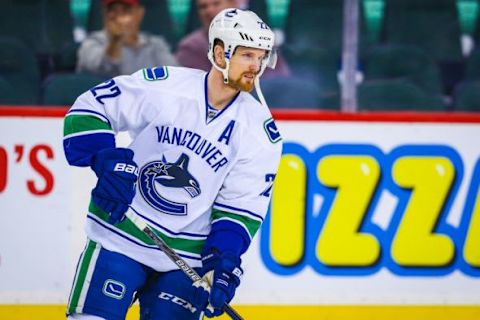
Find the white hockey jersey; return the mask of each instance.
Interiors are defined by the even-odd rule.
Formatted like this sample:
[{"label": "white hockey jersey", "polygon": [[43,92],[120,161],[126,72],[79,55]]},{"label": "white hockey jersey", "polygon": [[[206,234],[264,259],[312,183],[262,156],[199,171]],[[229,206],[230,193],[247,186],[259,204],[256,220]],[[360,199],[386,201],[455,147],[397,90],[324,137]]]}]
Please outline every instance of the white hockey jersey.
[{"label": "white hockey jersey", "polygon": [[[127,130],[133,140],[129,146],[135,153],[134,159],[139,168],[137,191],[130,209],[145,219],[165,241],[194,267],[201,267],[200,252],[214,222],[227,221],[237,224],[252,238],[266,215],[270,199],[270,193],[281,155],[281,138],[269,110],[254,99],[249,93],[240,92],[228,106],[209,119],[207,93],[207,73],[198,70],[176,67],[157,67],[141,70],[130,76],[120,76],[101,84],[82,94],[76,101],[66,116],[64,141],[66,154],[81,153],[83,149],[94,148],[107,136]],[[128,219],[114,225],[106,223],[107,215],[92,202],[89,209],[86,229],[88,237],[110,250],[122,253],[159,271],[166,271],[178,268]]]}]

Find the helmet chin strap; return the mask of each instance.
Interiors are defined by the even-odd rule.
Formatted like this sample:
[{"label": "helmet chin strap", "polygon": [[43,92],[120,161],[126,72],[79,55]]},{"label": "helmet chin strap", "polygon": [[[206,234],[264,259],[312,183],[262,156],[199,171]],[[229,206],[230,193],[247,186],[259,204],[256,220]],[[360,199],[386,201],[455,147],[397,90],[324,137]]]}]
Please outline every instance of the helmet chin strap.
[{"label": "helmet chin strap", "polygon": [[228,58],[225,59],[225,64],[226,64],[225,68],[221,70],[221,71],[223,75],[225,85],[226,84],[228,84],[229,80],[228,74],[230,65],[230,59]]},{"label": "helmet chin strap", "polygon": [[265,99],[263,94],[261,90],[260,84],[260,80],[259,80],[266,68],[266,64],[262,63],[262,65],[260,71],[256,76],[254,82],[256,92],[261,104],[268,108],[268,106]]},{"label": "helmet chin strap", "polygon": [[268,108],[268,106],[261,90],[259,78],[258,74],[254,81],[255,87],[256,92],[258,97],[260,100],[261,104]]},{"label": "helmet chin strap", "polygon": [[228,84],[229,80],[228,77],[228,73],[230,65],[230,59],[226,58],[225,59],[225,64],[226,64],[225,68],[221,68],[220,65],[219,67],[212,57],[210,60],[215,69],[222,73],[224,82],[226,84]]}]

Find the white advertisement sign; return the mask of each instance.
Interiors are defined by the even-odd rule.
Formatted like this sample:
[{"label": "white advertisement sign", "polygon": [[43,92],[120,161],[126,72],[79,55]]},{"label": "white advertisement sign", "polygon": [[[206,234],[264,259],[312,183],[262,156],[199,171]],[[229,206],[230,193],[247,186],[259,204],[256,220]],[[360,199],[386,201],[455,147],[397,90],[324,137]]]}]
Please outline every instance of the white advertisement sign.
[{"label": "white advertisement sign", "polygon": [[[480,176],[480,123],[388,122],[376,121],[300,121],[278,120],[277,124],[283,136],[284,153],[274,189],[271,212],[244,259],[245,275],[234,302],[239,305],[404,304],[480,305],[480,213],[478,195]],[[76,263],[85,239],[83,228],[91,189],[96,181],[89,168],[73,168],[68,166],[63,154],[62,141],[63,121],[61,117],[0,117],[0,212],[2,219],[0,226],[0,304],[66,304]]]}]

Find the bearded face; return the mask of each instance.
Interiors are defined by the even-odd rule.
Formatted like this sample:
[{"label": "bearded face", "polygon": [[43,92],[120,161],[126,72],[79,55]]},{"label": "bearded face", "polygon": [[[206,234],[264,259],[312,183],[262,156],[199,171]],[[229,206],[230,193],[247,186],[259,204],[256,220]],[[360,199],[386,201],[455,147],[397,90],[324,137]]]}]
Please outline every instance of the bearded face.
[{"label": "bearded face", "polygon": [[260,71],[262,63],[265,57],[266,51],[261,49],[242,47],[238,47],[230,60],[229,77],[228,85],[236,90],[251,92],[254,87],[254,81]]},{"label": "bearded face", "polygon": [[258,73],[259,72],[244,72],[238,77],[234,79],[233,77],[229,76],[229,81],[227,85],[236,90],[250,92],[253,90],[254,86],[254,82],[255,78]]}]

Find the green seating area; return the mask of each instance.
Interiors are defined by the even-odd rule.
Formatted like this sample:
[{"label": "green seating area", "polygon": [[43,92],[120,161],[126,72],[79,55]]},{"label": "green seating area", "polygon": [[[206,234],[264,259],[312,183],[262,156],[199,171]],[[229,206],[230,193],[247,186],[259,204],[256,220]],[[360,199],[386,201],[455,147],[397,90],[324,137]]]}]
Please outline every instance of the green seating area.
[{"label": "green seating area", "polygon": [[440,79],[440,69],[431,56],[424,51],[415,46],[399,45],[378,45],[370,49],[364,56],[365,61],[365,68],[364,70],[365,80],[400,79],[408,80],[427,93],[440,95],[442,92],[442,87]]},{"label": "green seating area", "polygon": [[360,110],[376,111],[387,110],[410,111],[446,111],[446,107],[440,95],[429,94],[408,80],[397,79],[389,80],[378,80],[366,81],[358,87],[358,104]]},{"label": "green seating area", "polygon": [[75,73],[77,74],[53,74],[47,77],[43,83],[41,102],[45,105],[71,105],[79,95],[100,83],[107,80],[95,75]]},{"label": "green seating area", "polygon": [[68,1],[60,0],[24,0],[20,1],[10,0],[3,0],[0,12],[0,37],[13,37],[23,42],[33,54],[38,63],[39,68],[42,77],[53,70],[64,51],[64,49],[74,42],[73,33],[73,22]]},{"label": "green seating area", "polygon": [[0,96],[5,103],[20,104],[34,104],[38,103],[40,87],[40,72],[35,57],[27,46],[20,39],[14,38],[0,38],[0,79],[3,79],[0,83],[0,92],[5,93]]},{"label": "green seating area", "polygon": [[[395,110],[478,111],[479,108],[471,107],[472,88],[480,79],[480,37],[479,0],[360,0],[359,34],[358,97],[361,110]],[[76,54],[81,36],[101,28],[101,0],[3,0],[7,3],[0,12],[0,104],[52,104],[68,105],[80,93],[104,79],[86,80],[86,75],[75,75]],[[343,21],[343,0],[249,0],[249,6],[285,37],[279,51],[285,57],[293,76],[276,80],[265,79],[268,99],[272,107],[294,106],[297,100],[299,107],[340,110],[341,60]],[[174,48],[183,36],[201,26],[196,11],[195,0],[141,0],[146,9],[142,30],[163,35]],[[301,86],[305,92],[303,96],[297,95]]]},{"label": "green seating area", "polygon": [[465,81],[458,85],[454,94],[454,103],[457,111],[476,112],[480,112],[480,103],[479,105],[480,97],[480,81]]}]

